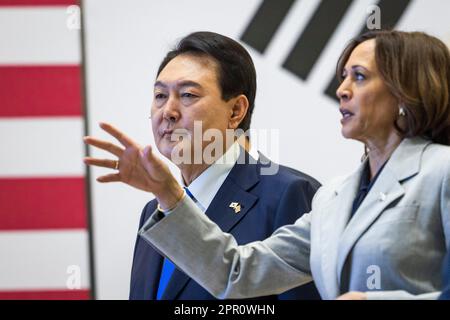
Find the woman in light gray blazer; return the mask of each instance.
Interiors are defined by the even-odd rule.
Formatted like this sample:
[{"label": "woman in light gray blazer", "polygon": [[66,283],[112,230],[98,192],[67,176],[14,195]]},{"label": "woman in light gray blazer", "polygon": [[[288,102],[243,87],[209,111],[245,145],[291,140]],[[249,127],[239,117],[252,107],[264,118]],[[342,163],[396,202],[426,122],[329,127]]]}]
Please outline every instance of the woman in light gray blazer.
[{"label": "woman in light gray blazer", "polygon": [[[176,182],[162,162],[154,156],[149,148],[143,149],[111,125],[103,125],[104,129],[117,138],[126,147],[117,155],[120,162],[85,162],[111,168],[119,168],[119,172],[99,178],[100,182],[122,181],[155,194],[161,206],[140,231],[140,235],[214,295],[220,298],[239,298],[277,294],[313,280],[324,299],[364,299],[437,298],[442,288],[441,267],[445,253],[450,246],[450,57],[448,48],[439,40],[423,33],[410,33],[394,31],[378,31],[365,34],[353,40],[344,51],[338,63],[337,73],[341,81],[337,94],[340,100],[342,131],[343,137],[360,141],[365,145],[365,158],[359,168],[347,177],[338,178],[320,189],[313,199],[312,211],[301,218],[293,225],[282,227],[266,240],[239,246],[231,235],[224,233],[202,213]],[[89,138],[87,142],[105,149],[104,145]],[[129,154],[140,155],[140,161],[130,161]],[[140,172],[132,176],[123,172]]]}]

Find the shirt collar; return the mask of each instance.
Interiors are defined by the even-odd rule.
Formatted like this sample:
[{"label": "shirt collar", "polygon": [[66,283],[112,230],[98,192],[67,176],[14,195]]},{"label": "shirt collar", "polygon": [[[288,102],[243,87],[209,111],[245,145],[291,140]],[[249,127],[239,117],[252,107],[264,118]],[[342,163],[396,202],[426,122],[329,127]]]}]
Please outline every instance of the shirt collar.
[{"label": "shirt collar", "polygon": [[388,160],[380,167],[380,168],[375,176],[371,181],[370,176],[370,168],[369,161],[367,161],[362,172],[360,180],[359,191],[368,193],[368,192],[372,187],[381,173],[385,166]]},{"label": "shirt collar", "polygon": [[240,155],[240,146],[238,143],[234,143],[225,153],[204,171],[187,187],[198,202],[197,205],[204,211],[206,211],[218,191],[227,177]]}]

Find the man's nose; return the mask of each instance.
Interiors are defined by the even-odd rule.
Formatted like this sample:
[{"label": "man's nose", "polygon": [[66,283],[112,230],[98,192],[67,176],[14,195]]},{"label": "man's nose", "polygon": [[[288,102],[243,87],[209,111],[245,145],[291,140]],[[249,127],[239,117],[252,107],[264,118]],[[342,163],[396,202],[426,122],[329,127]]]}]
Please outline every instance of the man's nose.
[{"label": "man's nose", "polygon": [[173,97],[170,97],[164,107],[163,114],[163,118],[169,121],[170,122],[177,122],[180,117],[179,100]]}]

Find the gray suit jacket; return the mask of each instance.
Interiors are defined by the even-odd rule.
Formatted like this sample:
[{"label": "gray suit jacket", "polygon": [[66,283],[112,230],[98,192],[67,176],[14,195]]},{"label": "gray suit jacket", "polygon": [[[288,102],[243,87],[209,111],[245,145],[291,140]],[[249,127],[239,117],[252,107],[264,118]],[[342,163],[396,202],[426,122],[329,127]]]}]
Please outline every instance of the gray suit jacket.
[{"label": "gray suit jacket", "polygon": [[188,197],[184,198],[180,205],[164,218],[157,212],[152,215],[140,231],[140,235],[159,251],[171,259],[181,269],[218,298],[240,298],[277,294],[310,281],[312,276],[323,299],[333,299],[347,291],[360,291],[367,292],[369,299],[414,299],[437,298],[442,288],[442,278],[440,270],[446,251],[450,246],[450,147],[435,144],[421,138],[403,139],[393,154],[370,191],[349,222],[351,207],[356,194],[363,165],[346,178],[339,178],[318,190],[312,202],[312,211],[298,219],[295,224],[280,228],[268,239],[239,246],[231,235],[224,233],[200,211]]}]

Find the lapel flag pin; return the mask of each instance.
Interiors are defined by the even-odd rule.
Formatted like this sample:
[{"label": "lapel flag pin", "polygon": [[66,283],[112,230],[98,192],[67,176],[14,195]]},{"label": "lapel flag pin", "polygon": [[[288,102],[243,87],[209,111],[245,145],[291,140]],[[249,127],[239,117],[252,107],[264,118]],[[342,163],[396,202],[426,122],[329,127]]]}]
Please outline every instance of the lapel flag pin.
[{"label": "lapel flag pin", "polygon": [[236,214],[240,212],[241,210],[241,206],[240,204],[236,202],[232,202],[229,206],[230,208],[234,209],[234,211]]}]

